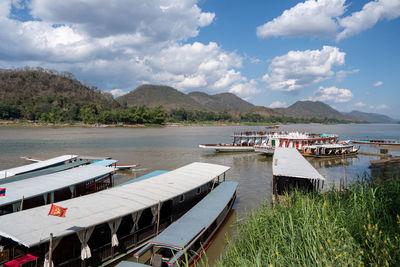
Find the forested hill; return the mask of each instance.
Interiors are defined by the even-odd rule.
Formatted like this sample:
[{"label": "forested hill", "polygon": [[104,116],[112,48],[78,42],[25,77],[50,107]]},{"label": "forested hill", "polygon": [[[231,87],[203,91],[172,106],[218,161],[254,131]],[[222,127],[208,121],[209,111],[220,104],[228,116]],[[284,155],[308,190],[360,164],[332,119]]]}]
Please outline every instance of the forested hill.
[{"label": "forested hill", "polygon": [[49,114],[53,108],[58,108],[65,112],[67,117],[73,120],[78,114],[80,108],[87,107],[99,110],[106,108],[118,107],[119,103],[114,100],[111,94],[104,93],[95,87],[90,87],[82,84],[70,73],[65,72],[61,73],[39,69],[25,69],[23,70],[6,70],[0,71],[0,99],[7,104],[18,108],[20,112],[26,119],[37,120],[44,114]]},{"label": "forested hill", "polygon": [[19,119],[57,123],[85,122],[84,123],[123,124],[178,122],[201,122],[206,121],[276,123],[297,123],[318,122],[323,123],[358,122],[365,120],[354,114],[342,114],[325,103],[308,101],[299,101],[287,108],[272,109],[262,106],[256,106],[231,93],[221,93],[212,95],[201,92],[193,92],[186,94],[168,86],[156,85],[142,85],[131,92],[114,100],[111,94],[103,92],[96,87],[83,84],[74,78],[73,74],[66,72],[59,73],[49,70],[24,68],[15,70],[0,70],[0,119]]},{"label": "forested hill", "polygon": [[362,121],[350,115],[345,115],[336,110],[330,106],[322,102],[318,101],[298,101],[286,108],[280,108],[274,109],[277,111],[288,116],[300,117],[307,118],[315,117],[322,118],[332,119],[351,122],[354,121]]},{"label": "forested hill", "polygon": [[127,94],[117,98],[117,101],[122,104],[130,106],[145,105],[149,107],[163,106],[167,110],[180,109],[182,108],[186,110],[197,110],[217,112],[230,111],[247,111],[255,106],[231,93],[223,93],[212,95],[202,92],[192,92],[188,94],[185,94],[172,87],[160,85],[152,85],[146,84],[138,87]]}]

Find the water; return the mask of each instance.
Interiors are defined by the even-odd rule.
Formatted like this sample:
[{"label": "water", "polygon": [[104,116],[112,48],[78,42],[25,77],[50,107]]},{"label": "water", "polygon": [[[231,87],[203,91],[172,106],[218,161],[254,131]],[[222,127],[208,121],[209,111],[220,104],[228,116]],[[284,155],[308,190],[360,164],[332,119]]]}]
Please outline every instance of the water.
[{"label": "water", "polygon": [[[236,215],[240,218],[270,197],[272,172],[271,158],[253,153],[217,153],[204,151],[197,147],[199,143],[222,143],[231,142],[233,132],[252,130],[260,130],[260,127],[243,127],[177,127],[155,128],[37,128],[31,127],[0,128],[0,170],[22,165],[29,163],[19,157],[28,156],[43,158],[48,158],[66,154],[72,154],[96,156],[109,156],[123,163],[137,163],[141,164],[141,170],[135,175],[139,176],[155,170],[172,170],[195,161],[226,165],[231,167],[226,176],[228,180],[239,182],[238,197],[234,207]],[[357,138],[378,138],[399,139],[400,125],[378,124],[358,125],[360,124],[332,125],[307,124],[305,125],[287,125],[282,127],[283,130],[304,130],[309,132],[338,134],[341,140],[345,140]],[[321,159],[309,159],[312,165],[327,179],[325,187],[338,186],[340,180],[346,175],[349,183],[364,173],[369,173],[369,161],[379,157],[359,155],[351,158]],[[231,218],[228,223],[218,234],[216,243],[207,252],[209,257],[208,261],[211,265],[219,256],[225,245],[224,238],[225,232],[230,229],[232,224],[236,220]],[[124,172],[116,177],[116,184],[125,181],[135,176],[130,172]],[[375,147],[363,146],[361,151],[378,152]],[[391,154],[399,154],[391,150]]]}]

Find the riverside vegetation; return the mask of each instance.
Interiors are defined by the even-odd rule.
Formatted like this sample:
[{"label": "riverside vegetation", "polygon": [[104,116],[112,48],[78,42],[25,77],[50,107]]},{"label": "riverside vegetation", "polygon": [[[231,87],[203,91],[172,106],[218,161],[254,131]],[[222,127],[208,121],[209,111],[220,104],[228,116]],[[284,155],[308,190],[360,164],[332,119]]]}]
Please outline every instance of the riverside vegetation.
[{"label": "riverside vegetation", "polygon": [[369,180],[365,179],[353,185],[349,189],[342,191],[333,190],[323,193],[313,193],[293,192],[285,197],[290,201],[282,201],[274,204],[271,209],[269,203],[265,203],[260,209],[250,214],[244,221],[238,223],[237,235],[230,240],[225,254],[216,266],[384,266],[400,266],[400,178],[394,177]]},{"label": "riverside vegetation", "polygon": [[[310,116],[300,117],[277,112],[264,107],[259,107],[265,114],[258,113],[252,109],[253,105],[231,94],[220,94],[221,99],[213,105],[221,110],[210,110],[191,99],[194,105],[178,106],[189,101],[188,97],[175,89],[163,86],[147,86],[145,92],[149,92],[150,88],[154,89],[153,95],[144,95],[142,100],[133,105],[125,101],[123,97],[114,99],[110,93],[103,92],[95,86],[89,86],[85,81],[82,85],[70,72],[60,72],[38,68],[25,68],[13,70],[0,70],[0,119],[27,122],[59,124],[73,124],[77,123],[92,124],[150,124],[181,123],[185,124],[202,123],[214,124],[229,123],[307,123],[311,122],[322,123],[347,123],[352,121],[340,115],[336,117],[326,117]],[[166,106],[160,105],[147,105],[145,101],[151,101],[157,95]],[[315,103],[318,107],[318,114],[322,114],[320,110],[329,107],[322,103]],[[295,112],[300,114],[301,108],[296,107]],[[175,108],[165,108],[172,103]],[[235,110],[239,106],[247,109]],[[178,97],[186,97],[179,102]],[[197,93],[196,97],[200,97],[201,93]],[[305,105],[310,107],[310,102]]]}]

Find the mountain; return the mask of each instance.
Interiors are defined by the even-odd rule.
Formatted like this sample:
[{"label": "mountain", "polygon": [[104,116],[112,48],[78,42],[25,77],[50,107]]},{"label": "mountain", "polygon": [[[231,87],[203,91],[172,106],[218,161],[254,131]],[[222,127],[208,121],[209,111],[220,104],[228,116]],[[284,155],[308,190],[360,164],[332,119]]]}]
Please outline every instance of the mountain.
[{"label": "mountain", "polygon": [[318,101],[298,101],[286,108],[278,108],[274,110],[285,115],[290,116],[308,118],[313,118],[311,117],[320,118],[324,118],[340,120],[349,121],[357,121],[358,119],[350,115],[345,115],[336,110],[330,106],[322,102]]},{"label": "mountain", "polygon": [[56,103],[60,106],[66,105],[72,103],[90,103],[111,106],[120,106],[113,98],[111,94],[104,93],[95,87],[91,87],[84,85],[74,78],[73,74],[66,72],[61,73],[40,69],[27,69],[21,70],[0,70],[0,99],[7,104],[28,107],[33,107],[42,104],[43,102]]},{"label": "mountain", "polygon": [[358,120],[365,121],[371,123],[398,123],[399,121],[392,118],[388,116],[382,114],[374,113],[368,113],[354,110],[348,113],[344,113],[347,115],[350,115],[358,119]]},{"label": "mountain", "polygon": [[200,104],[206,109],[214,111],[236,110],[241,111],[245,111],[250,109],[254,107],[254,105],[250,103],[231,93],[222,93],[214,95],[209,95],[205,93],[201,92],[192,92],[187,95]]},{"label": "mountain", "polygon": [[202,92],[194,92],[187,94],[185,94],[169,86],[153,85],[141,85],[134,90],[127,94],[119,97],[115,100],[124,105],[133,106],[144,105],[152,108],[161,105],[167,110],[183,108],[189,110],[195,110],[212,111],[216,112],[236,110],[241,111],[249,110],[255,106],[230,93],[223,93],[214,95],[210,95]]}]

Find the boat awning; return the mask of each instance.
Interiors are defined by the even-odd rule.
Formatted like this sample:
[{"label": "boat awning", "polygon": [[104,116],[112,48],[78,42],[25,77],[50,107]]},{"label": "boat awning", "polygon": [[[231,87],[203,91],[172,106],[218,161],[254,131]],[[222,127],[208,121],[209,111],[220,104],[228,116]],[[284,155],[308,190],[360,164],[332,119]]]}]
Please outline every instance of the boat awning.
[{"label": "boat awning", "polygon": [[61,156],[42,161],[35,163],[22,166],[5,170],[0,171],[0,179],[28,172],[45,168],[58,164],[62,163],[69,160],[73,160],[77,158],[79,156],[75,155],[64,155],[62,156]]},{"label": "boat awning", "polygon": [[159,235],[149,242],[156,245],[167,246],[178,249],[183,249],[199,234],[210,226],[229,202],[237,188],[238,182],[223,182],[218,186],[196,205],[178,220],[172,224]]},{"label": "boat awning", "polygon": [[71,234],[83,229],[113,220],[159,204],[159,201],[163,202],[179,196],[211,181],[215,178],[226,172],[230,167],[220,165],[196,162],[166,173],[147,179],[126,185],[63,201],[56,203],[60,206],[68,209],[65,217],[48,216],[50,205],[43,206],[17,212],[1,216],[0,223],[0,236],[11,239],[27,247],[31,247],[48,241],[51,232],[55,238]]},{"label": "boat awning", "polygon": [[295,148],[290,148],[276,147],[273,158],[273,176],[279,176],[292,177],[309,179],[322,180],[326,180]]},{"label": "boat awning", "polygon": [[0,206],[2,206],[21,201],[22,197],[26,199],[41,195],[61,189],[106,175],[113,172],[115,168],[96,166],[82,166],[71,169],[46,175],[34,177],[4,184],[4,185],[0,183],[0,187],[6,187],[6,195],[0,198]]}]

